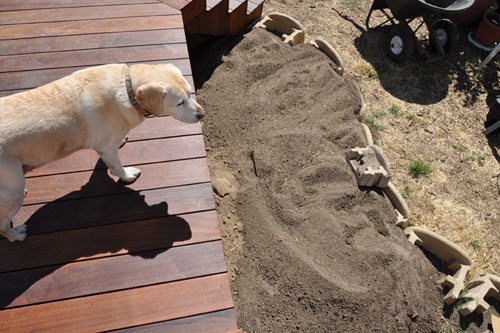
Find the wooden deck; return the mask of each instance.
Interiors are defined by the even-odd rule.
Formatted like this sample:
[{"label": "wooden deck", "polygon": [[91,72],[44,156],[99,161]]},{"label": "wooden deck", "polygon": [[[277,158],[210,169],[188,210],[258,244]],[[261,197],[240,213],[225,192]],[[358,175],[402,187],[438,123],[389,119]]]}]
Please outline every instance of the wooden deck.
[{"label": "wooden deck", "polygon": [[[200,124],[186,125],[166,116],[148,120],[129,134],[129,141],[119,152],[124,164],[138,166],[142,171],[141,177],[132,185],[124,186],[109,177],[106,169],[93,151],[82,151],[29,173],[27,183],[28,194],[14,224],[27,222],[29,235],[24,242],[11,243],[5,239],[0,239],[0,332],[48,331],[53,332],[147,331],[154,332],[224,332],[236,329],[235,313],[226,269]],[[108,63],[176,63],[192,83],[182,17],[180,11],[156,0],[1,0],[0,8],[0,97],[42,85],[84,67]]]}]

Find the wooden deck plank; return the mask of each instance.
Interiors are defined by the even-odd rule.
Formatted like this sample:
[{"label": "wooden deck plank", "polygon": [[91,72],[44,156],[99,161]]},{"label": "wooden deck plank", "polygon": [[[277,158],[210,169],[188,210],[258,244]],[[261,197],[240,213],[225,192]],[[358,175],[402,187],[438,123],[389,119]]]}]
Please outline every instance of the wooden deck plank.
[{"label": "wooden deck plank", "polygon": [[176,15],[178,11],[172,7],[166,6],[160,3],[154,3],[150,4],[137,4],[127,5],[99,6],[97,11],[95,7],[59,8],[47,9],[27,10],[11,11],[3,12],[0,16],[0,25],[6,25],[31,23],[55,22],[93,20],[98,20],[102,19],[115,18],[136,17],[141,19],[145,16]]},{"label": "wooden deck plank", "polygon": [[200,124],[189,124],[181,122],[171,117],[160,117],[156,118],[146,118],[144,122],[129,132],[128,139],[129,137],[129,142],[141,140],[165,138],[177,136],[183,136],[196,134],[200,134],[202,133]]},{"label": "wooden deck plank", "polygon": [[163,322],[120,330],[110,331],[114,333],[140,333],[144,332],[151,333],[191,333],[195,332],[212,333],[219,333],[228,332],[235,328],[234,319],[236,315],[234,309],[229,309],[186,318],[184,318]]},{"label": "wooden deck plank", "polygon": [[[98,197],[64,201],[64,197],[59,199],[62,200],[46,204],[24,205],[13,219],[13,224],[17,225],[26,221],[29,226],[28,234],[36,234],[118,223],[144,219],[159,218],[168,216],[215,209],[211,184],[207,183],[196,184],[170,188],[162,188],[137,192],[133,191],[119,195]],[[108,186],[121,186],[111,181]],[[85,191],[84,187],[81,191]]]},{"label": "wooden deck plank", "polygon": [[117,32],[132,31],[157,30],[182,28],[182,15],[177,15],[145,17],[139,20],[135,18],[121,18],[100,20],[92,21],[92,24],[81,24],[88,21],[53,22],[45,23],[38,23],[18,25],[9,25],[0,27],[0,40],[14,39],[19,38],[26,38],[50,36],[60,36]]},{"label": "wooden deck plank", "polygon": [[0,297],[0,307],[8,308],[92,295],[174,281],[194,278],[202,276],[224,273],[226,270],[222,245],[220,241],[185,246],[116,256],[87,261],[81,261],[63,265],[49,266],[23,271],[0,274],[0,285],[4,291]]},{"label": "wooden deck plank", "polygon": [[[34,87],[21,89],[11,90],[0,90],[0,97],[4,97],[18,93],[38,87],[36,86]],[[150,64],[157,63],[171,63],[176,64],[176,60],[175,59],[171,61],[164,61],[147,62],[145,61],[139,63],[142,63]],[[192,87],[194,87],[194,83],[193,79],[191,75],[186,75],[185,77],[188,82],[191,86]],[[192,96],[196,95],[194,94],[196,93],[192,92]],[[25,84],[29,84],[32,82],[28,82]],[[72,71],[67,74],[70,74],[74,71]],[[17,73],[21,73],[19,72],[14,72]],[[87,67],[82,67],[85,68]]]},{"label": "wooden deck plank", "polygon": [[88,35],[79,35],[43,37],[20,39],[3,40],[0,55],[16,55],[49,52],[56,52],[74,50],[76,44],[79,50],[119,47],[148,45],[182,43],[186,43],[184,30],[180,28],[170,29],[147,31],[134,31],[126,32],[104,33]]},{"label": "wooden deck plank", "polygon": [[[146,142],[128,142],[119,152],[122,163],[126,166],[177,160],[193,158],[206,157],[206,152],[203,144],[203,139],[202,135],[192,135],[194,136],[176,137],[145,141]],[[105,165],[101,163],[98,164],[99,157],[95,151],[89,149],[77,151],[67,158],[56,161],[34,170],[27,174],[28,177],[80,171],[89,171],[97,169],[104,169]]]},{"label": "wooden deck plank", "polygon": [[176,10],[181,10],[190,3],[193,2],[190,0],[158,0],[166,4],[173,8],[178,9]]},{"label": "wooden deck plank", "polygon": [[158,0],[86,0],[83,2],[80,0],[25,0],[21,1],[17,0],[3,0],[0,3],[0,11],[20,10],[31,9],[57,8],[66,7],[78,7],[91,6],[112,5],[131,4],[135,4],[156,3]]},{"label": "wooden deck plank", "polygon": [[[28,191],[24,201],[24,205],[38,204],[62,199],[71,200],[83,198],[83,195],[90,197],[125,193],[131,190],[142,191],[157,188],[159,183],[164,187],[170,187],[188,184],[206,182],[210,181],[210,177],[207,164],[205,159],[200,158],[186,160],[146,164],[139,166],[142,172],[140,177],[132,184],[125,186],[107,186],[110,182],[114,182],[116,178],[111,180],[106,169],[93,171],[68,173],[59,175],[54,175],[43,177],[33,177],[28,179],[26,183],[26,187]],[[85,186],[86,191],[78,191]]]},{"label": "wooden deck plank", "polygon": [[29,54],[25,55],[0,56],[0,72],[7,72],[25,70],[32,70],[48,68],[57,68],[73,66],[93,66],[103,64],[116,62],[121,63],[127,63],[132,61],[139,62],[166,59],[185,59],[189,57],[187,49],[184,44],[163,44],[159,45],[146,45],[139,47],[104,48],[102,49],[84,50],[68,51],[52,53],[38,53],[36,58]]},{"label": "wooden deck plank", "polygon": [[210,210],[208,211],[155,218],[73,230],[57,231],[50,233],[35,235],[30,235],[27,242],[19,243],[14,246],[6,239],[0,239],[0,247],[3,258],[0,262],[0,269],[2,273],[54,265],[63,265],[71,262],[108,257],[117,255],[162,249],[211,241],[220,240],[216,211]]},{"label": "wooden deck plank", "polygon": [[[38,87],[56,80],[64,76],[69,75],[74,72],[81,69],[87,68],[87,66],[81,66],[79,67],[70,67],[51,69],[45,69],[37,70],[0,73],[0,92],[1,96],[6,96]],[[165,60],[152,61],[130,62],[127,64],[132,65],[135,63],[150,64],[167,63],[171,63],[177,66],[183,72],[185,77],[193,87],[193,79],[191,73],[190,65],[188,59],[163,59]]]},{"label": "wooden deck plank", "polygon": [[[220,274],[200,278],[127,290],[51,303],[42,304],[11,309],[0,311],[0,331],[7,331],[13,327],[21,331],[37,330],[39,332],[51,332],[60,331],[67,332],[102,331],[146,324],[226,309],[233,307],[227,274]],[[109,321],[111,315],[116,321]]]}]

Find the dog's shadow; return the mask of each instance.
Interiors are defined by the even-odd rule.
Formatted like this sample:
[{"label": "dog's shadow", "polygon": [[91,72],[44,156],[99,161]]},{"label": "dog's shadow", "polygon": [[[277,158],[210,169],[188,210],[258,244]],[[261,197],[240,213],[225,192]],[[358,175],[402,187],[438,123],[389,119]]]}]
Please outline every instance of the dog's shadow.
[{"label": "dog's shadow", "polygon": [[[144,195],[127,187],[122,182],[113,180],[102,167],[102,163],[98,162],[88,182],[79,190],[71,192],[66,195],[40,207],[32,213],[26,221],[29,235],[25,241],[12,243],[5,239],[0,239],[0,273],[0,301],[0,309],[16,306],[15,300],[40,280],[64,266],[81,258],[99,257],[111,253],[117,253],[140,257],[146,260],[151,259],[171,248],[175,242],[191,239],[191,230],[187,221],[180,217],[168,214],[168,204],[163,201],[157,204],[148,204]],[[99,190],[105,188],[106,195],[100,195]]]}]

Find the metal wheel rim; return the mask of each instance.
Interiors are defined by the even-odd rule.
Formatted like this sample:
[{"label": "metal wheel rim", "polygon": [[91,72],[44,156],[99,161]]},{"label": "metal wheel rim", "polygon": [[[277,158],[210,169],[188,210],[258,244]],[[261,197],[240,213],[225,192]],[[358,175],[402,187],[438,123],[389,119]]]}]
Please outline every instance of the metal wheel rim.
[{"label": "metal wheel rim", "polygon": [[403,41],[401,37],[399,36],[394,36],[391,38],[390,45],[390,49],[393,54],[398,55],[402,53],[403,49]]}]

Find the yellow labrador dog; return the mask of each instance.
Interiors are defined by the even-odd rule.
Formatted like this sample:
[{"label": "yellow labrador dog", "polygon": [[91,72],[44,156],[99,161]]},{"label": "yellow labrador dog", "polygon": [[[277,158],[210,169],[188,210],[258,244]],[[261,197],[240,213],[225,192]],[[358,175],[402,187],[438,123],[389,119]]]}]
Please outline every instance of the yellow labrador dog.
[{"label": "yellow labrador dog", "polygon": [[140,170],[132,167],[123,167],[118,155],[118,149],[124,141],[129,130],[141,123],[146,116],[170,115],[179,120],[188,123],[195,123],[206,114],[202,107],[191,98],[191,88],[177,67],[171,64],[141,65],[111,64],[84,69],[36,89],[0,98],[0,233],[11,241],[24,240],[27,234],[26,226],[22,225],[12,229],[11,219],[21,207],[25,193],[25,172],[66,156],[80,149],[91,148],[96,151],[112,173],[125,182],[132,182],[140,175]]}]

